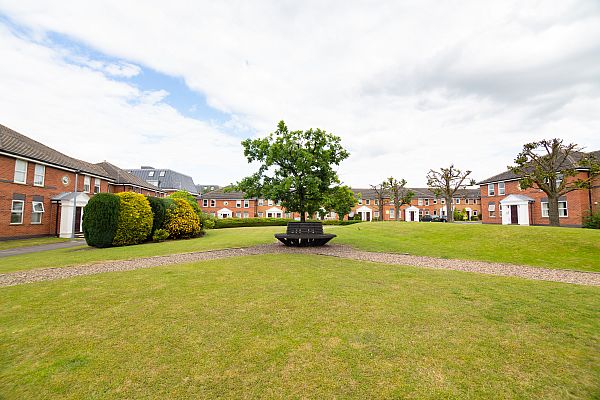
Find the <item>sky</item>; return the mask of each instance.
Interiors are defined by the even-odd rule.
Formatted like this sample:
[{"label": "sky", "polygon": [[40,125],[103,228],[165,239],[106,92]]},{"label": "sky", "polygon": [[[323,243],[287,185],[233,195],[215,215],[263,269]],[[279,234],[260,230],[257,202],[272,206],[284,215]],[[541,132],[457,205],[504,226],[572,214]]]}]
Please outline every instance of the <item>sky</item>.
[{"label": "sky", "polygon": [[169,168],[192,176],[196,183],[225,185],[239,180],[257,168],[247,163],[240,143],[244,138],[264,136],[276,129],[278,121],[284,120],[290,129],[320,128],[341,137],[351,156],[338,167],[342,182],[356,188],[378,183],[390,176],[407,179],[409,187],[425,187],[427,171],[454,164],[478,181],[504,171],[527,142],[556,137],[579,144],[589,151],[600,149],[600,0],[527,1],[468,1],[226,1],[58,1],[0,0],[0,123],[71,156],[92,162],[108,161],[126,169],[146,165]]}]

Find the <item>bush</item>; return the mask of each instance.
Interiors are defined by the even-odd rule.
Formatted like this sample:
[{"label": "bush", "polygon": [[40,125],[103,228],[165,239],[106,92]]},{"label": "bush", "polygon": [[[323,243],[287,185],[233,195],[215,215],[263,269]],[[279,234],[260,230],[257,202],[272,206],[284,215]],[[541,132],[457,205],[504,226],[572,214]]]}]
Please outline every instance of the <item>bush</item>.
[{"label": "bush", "polygon": [[119,217],[120,201],[116,195],[108,193],[99,193],[92,197],[84,208],[83,215],[83,230],[86,241],[89,246],[103,248],[112,246],[116,231]]},{"label": "bush", "polygon": [[198,236],[201,232],[200,220],[190,204],[187,200],[180,198],[172,198],[173,203],[167,208],[165,219],[164,227],[169,233],[170,237],[174,239],[183,238],[189,238]]},{"label": "bush", "polygon": [[202,230],[207,229],[211,229],[215,228],[215,224],[216,222],[214,217],[206,213],[201,212],[200,222]]},{"label": "bush", "polygon": [[154,233],[152,237],[152,240],[155,242],[161,242],[165,240],[169,237],[169,233],[167,230],[158,228]]},{"label": "bush", "polygon": [[167,207],[167,203],[164,199],[150,196],[146,196],[147,199],[151,207],[153,214],[153,218],[151,231],[148,238],[153,238],[155,232],[163,227],[164,220]]},{"label": "bush", "polygon": [[124,192],[116,194],[120,200],[120,206],[119,215],[116,233],[113,241],[113,245],[117,246],[137,244],[145,241],[148,237],[152,229],[153,219],[152,209],[149,202],[144,195],[131,192]]},{"label": "bush", "polygon": [[600,229],[600,211],[596,211],[598,212],[592,213],[585,218],[583,226],[584,228],[593,229]]},{"label": "bush", "polygon": [[473,221],[479,221],[479,216],[475,215],[472,215],[470,220]]},{"label": "bush", "polygon": [[275,218],[227,218],[223,219],[215,219],[215,229],[238,227],[270,226],[286,226],[288,222],[293,222],[293,219]]}]

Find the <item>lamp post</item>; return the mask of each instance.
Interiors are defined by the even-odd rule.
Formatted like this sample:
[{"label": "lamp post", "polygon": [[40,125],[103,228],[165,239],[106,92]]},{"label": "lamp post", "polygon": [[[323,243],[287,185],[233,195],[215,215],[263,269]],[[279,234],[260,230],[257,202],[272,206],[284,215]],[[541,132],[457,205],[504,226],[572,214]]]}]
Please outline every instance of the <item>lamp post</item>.
[{"label": "lamp post", "polygon": [[75,229],[77,221],[76,220],[77,199],[78,189],[78,175],[81,171],[76,169],[75,174],[75,184],[74,188],[73,207],[73,213],[72,217],[73,217],[72,229],[71,238],[74,239],[75,237]]}]

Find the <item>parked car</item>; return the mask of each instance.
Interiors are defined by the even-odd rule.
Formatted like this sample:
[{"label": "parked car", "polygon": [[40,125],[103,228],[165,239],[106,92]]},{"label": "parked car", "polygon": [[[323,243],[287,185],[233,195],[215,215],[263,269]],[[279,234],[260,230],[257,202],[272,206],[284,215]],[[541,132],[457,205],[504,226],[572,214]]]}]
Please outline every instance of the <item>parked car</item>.
[{"label": "parked car", "polygon": [[445,216],[434,216],[432,220],[432,222],[447,222],[447,217]]},{"label": "parked car", "polygon": [[424,215],[420,217],[420,221],[423,222],[432,222],[433,219],[431,215]]}]

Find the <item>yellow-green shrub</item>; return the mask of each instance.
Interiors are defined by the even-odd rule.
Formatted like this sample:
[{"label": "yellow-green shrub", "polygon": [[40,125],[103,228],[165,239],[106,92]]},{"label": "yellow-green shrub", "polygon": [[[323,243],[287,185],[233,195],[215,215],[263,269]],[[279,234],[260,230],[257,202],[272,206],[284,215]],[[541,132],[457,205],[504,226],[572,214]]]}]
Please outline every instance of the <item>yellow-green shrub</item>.
[{"label": "yellow-green shrub", "polygon": [[167,208],[165,216],[164,228],[169,232],[169,237],[174,239],[181,238],[188,238],[197,236],[200,234],[201,230],[199,218],[188,201],[180,198],[172,198],[173,203]]},{"label": "yellow-green shrub", "polygon": [[151,207],[148,201],[144,195],[131,192],[117,193],[120,200],[120,204],[119,215],[116,234],[113,240],[113,245],[118,246],[137,244],[145,241],[151,232],[153,220],[153,215]]}]

